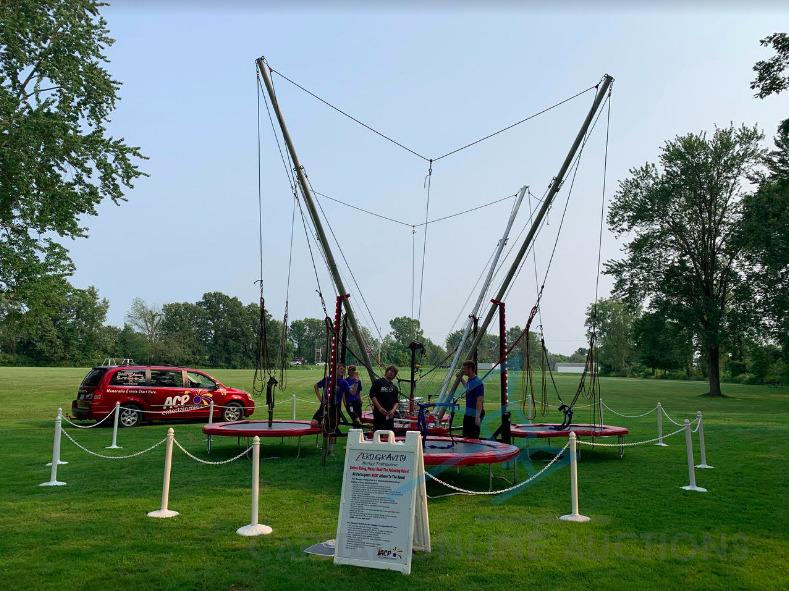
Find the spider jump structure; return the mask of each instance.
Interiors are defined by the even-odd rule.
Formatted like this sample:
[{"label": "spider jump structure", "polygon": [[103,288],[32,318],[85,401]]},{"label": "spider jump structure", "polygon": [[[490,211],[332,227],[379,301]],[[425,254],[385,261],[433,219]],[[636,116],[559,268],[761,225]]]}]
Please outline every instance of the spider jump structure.
[{"label": "spider jump structure", "polygon": [[[511,445],[513,438],[565,436],[573,429],[573,407],[581,397],[591,401],[592,422],[587,427],[592,436],[608,436],[611,428],[621,437],[621,428],[602,426],[593,330],[585,370],[573,400],[565,402],[554,387],[564,419],[560,424],[531,424],[537,411],[529,333],[532,322],[539,309],[543,283],[525,329],[511,344],[506,342],[505,299],[554,199],[579,159],[590,133],[601,114],[601,106],[608,101],[613,79],[606,74],[597,84],[582,92],[594,91],[594,100],[558,172],[552,181],[494,296],[490,297],[493,277],[502,269],[501,258],[517,213],[528,187],[519,190],[503,235],[489,264],[485,280],[462,332],[460,343],[450,352],[451,362],[443,368],[448,370],[440,388],[428,394],[428,405],[420,404],[415,398],[417,354],[425,348],[415,340],[411,344],[411,377],[400,381],[410,384],[407,409],[397,417],[396,427],[403,430],[421,429],[425,443],[425,463],[431,466],[430,449],[436,461],[451,461],[454,453],[459,465],[506,461],[517,448]],[[337,366],[351,356],[365,369],[371,382],[378,378],[376,368],[382,365],[366,342],[327,236],[316,202],[314,190],[298,157],[275,92],[271,75],[276,74],[367,129],[428,162],[429,169],[425,184],[429,196],[433,163],[494,136],[530,118],[436,158],[427,158],[382,134],[300,86],[275,70],[262,57],[257,60],[259,98],[263,96],[294,198],[294,220],[297,207],[309,241],[312,236],[329,272],[337,298],[334,318],[330,318],[319,286],[318,292],[324,310],[326,329],[326,353],[327,405],[333,405],[337,382]],[[451,415],[463,393],[459,392],[460,378],[454,374],[463,359],[476,360],[477,351],[493,320],[499,316],[499,359],[493,366],[500,374],[500,427],[480,447],[452,435]],[[260,318],[259,367],[254,381],[262,383],[268,374],[266,397],[269,414],[267,421],[252,421],[214,426],[215,434],[254,434],[263,437],[299,436],[316,432],[307,422],[275,421],[273,415],[275,389],[284,386],[284,347],[288,326],[288,295],[276,365],[270,362],[265,331],[265,301],[263,296],[262,243],[261,237]],[[525,337],[525,374],[529,377],[520,403],[528,422],[513,425],[508,390],[508,366],[514,350]],[[543,351],[542,408],[544,413],[547,406],[547,385],[544,340],[541,336]],[[324,460],[327,438],[336,433],[336,427],[328,424],[329,413],[324,412],[324,422],[320,430],[324,437]],[[279,381],[272,366],[281,368]],[[310,254],[315,268],[314,252],[310,245]]]}]

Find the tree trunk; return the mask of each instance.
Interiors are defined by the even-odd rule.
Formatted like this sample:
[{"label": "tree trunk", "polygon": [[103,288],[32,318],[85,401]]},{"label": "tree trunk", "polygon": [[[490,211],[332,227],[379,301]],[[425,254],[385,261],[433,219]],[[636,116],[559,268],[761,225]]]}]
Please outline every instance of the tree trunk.
[{"label": "tree trunk", "polygon": [[723,397],[720,385],[720,366],[719,362],[720,358],[720,349],[717,347],[709,347],[707,351],[709,383],[709,391],[706,396]]}]

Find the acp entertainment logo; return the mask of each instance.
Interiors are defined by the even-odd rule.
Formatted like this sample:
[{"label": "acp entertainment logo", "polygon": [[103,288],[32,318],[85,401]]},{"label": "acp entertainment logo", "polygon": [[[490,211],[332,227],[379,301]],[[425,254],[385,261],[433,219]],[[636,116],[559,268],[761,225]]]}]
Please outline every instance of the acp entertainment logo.
[{"label": "acp entertainment logo", "polygon": [[403,560],[403,550],[396,547],[391,549],[387,549],[379,547],[377,549],[377,557],[395,560]]}]

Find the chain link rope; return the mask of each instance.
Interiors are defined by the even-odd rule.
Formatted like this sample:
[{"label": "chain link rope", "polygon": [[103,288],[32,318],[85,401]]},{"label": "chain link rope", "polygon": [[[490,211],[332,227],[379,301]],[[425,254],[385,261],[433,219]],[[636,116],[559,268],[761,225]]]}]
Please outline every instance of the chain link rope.
[{"label": "chain link rope", "polygon": [[666,435],[659,436],[649,440],[627,443],[606,443],[590,442],[577,439],[578,444],[597,447],[631,447],[651,443],[668,438],[684,431],[684,427]]},{"label": "chain link rope", "polygon": [[79,425],[71,421],[64,415],[61,416],[62,420],[71,425],[77,428],[83,429],[87,429],[96,427],[100,425],[114,414],[115,410],[113,408],[113,411],[102,419],[96,423],[92,425]]},{"label": "chain link rope", "polygon": [[200,463],[208,465],[219,465],[228,464],[239,459],[244,456],[250,453],[252,449],[251,447],[246,449],[238,455],[230,459],[222,461],[213,462],[201,459],[195,456],[188,451],[182,446],[178,440],[174,439],[174,442],[181,451],[186,455],[192,459]]},{"label": "chain link rope", "polygon": [[166,438],[153,445],[145,450],[125,456],[109,456],[97,453],[90,450],[80,444],[69,435],[64,429],[60,431],[73,443],[79,448],[91,455],[105,459],[117,460],[122,459],[127,459],[142,455],[154,449],[166,441]]},{"label": "chain link rope", "polygon": [[[673,420],[668,414],[662,406],[661,405],[661,409],[664,415],[668,418],[670,422],[678,426],[685,426],[681,423],[679,423]],[[698,421],[698,416],[690,423],[692,424],[697,421]]]},{"label": "chain link rope", "polygon": [[636,415],[628,415],[620,413],[616,411],[611,408],[604,402],[601,404],[608,410],[619,416],[626,418],[640,418],[648,415],[656,410],[657,406],[650,410],[642,414]]}]

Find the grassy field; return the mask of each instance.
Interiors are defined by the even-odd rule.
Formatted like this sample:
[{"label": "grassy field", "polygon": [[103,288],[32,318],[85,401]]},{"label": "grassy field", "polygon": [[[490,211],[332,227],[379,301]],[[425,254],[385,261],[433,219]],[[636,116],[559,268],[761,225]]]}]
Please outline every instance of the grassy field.
[{"label": "grassy field", "polygon": [[[301,457],[296,457],[296,440],[263,441],[261,473],[260,522],[273,527],[273,534],[250,539],[236,535],[236,529],[250,522],[251,466],[246,458],[223,465],[203,465],[174,450],[169,506],[181,514],[173,519],[150,519],[145,514],[160,506],[164,447],[126,460],[106,460],[82,451],[64,437],[58,479],[67,483],[65,487],[39,487],[49,479],[54,419],[59,406],[67,413],[86,369],[0,368],[0,402],[3,408],[0,515],[0,564],[6,589],[252,590],[257,589],[555,589],[789,589],[789,571],[784,564],[789,553],[789,389],[725,385],[726,399],[701,398],[705,383],[650,380],[603,379],[601,396],[611,408],[631,416],[650,410],[659,400],[674,419],[694,418],[697,410],[703,411],[708,463],[716,469],[696,471],[698,484],[710,490],[705,494],[680,490],[689,481],[683,434],[670,438],[665,449],[651,445],[629,447],[621,461],[613,448],[584,448],[579,466],[580,510],[592,520],[583,524],[560,522],[557,517],[570,512],[569,469],[563,468],[498,504],[489,496],[442,496],[449,491],[434,482],[428,485],[432,554],[415,554],[410,577],[388,571],[334,566],[330,560],[304,554],[304,547],[335,537],[344,454],[342,450],[323,467],[314,437],[303,439]],[[228,460],[241,451],[234,438],[215,438],[212,453],[207,456],[200,423],[152,423],[118,432],[121,450],[109,450],[112,429],[66,429],[80,444],[97,453],[116,456],[137,453],[162,440],[171,425],[178,441],[195,456],[213,461]],[[315,406],[310,384],[320,378],[319,370],[294,370],[288,377],[288,390],[279,394],[276,418],[291,418],[291,396],[296,395],[298,418],[310,418]],[[622,418],[607,412],[605,422],[630,428],[630,443],[656,437],[656,413],[640,418]],[[456,486],[487,491],[487,466],[445,471],[441,477]],[[218,370],[209,372],[228,385],[250,390],[253,372]],[[571,396],[578,377],[558,376],[562,396]],[[551,457],[540,453],[526,469],[540,470]],[[498,389],[490,384],[485,408],[493,409]],[[265,419],[265,403],[259,400],[254,418]],[[511,478],[512,472],[496,466],[494,475]],[[588,419],[586,411],[577,411],[577,423]],[[493,486],[506,489],[507,483],[497,478]],[[677,428],[665,420],[665,434]]]}]

